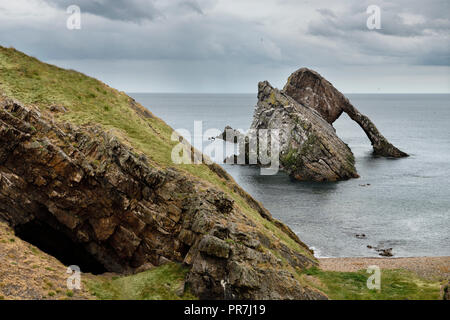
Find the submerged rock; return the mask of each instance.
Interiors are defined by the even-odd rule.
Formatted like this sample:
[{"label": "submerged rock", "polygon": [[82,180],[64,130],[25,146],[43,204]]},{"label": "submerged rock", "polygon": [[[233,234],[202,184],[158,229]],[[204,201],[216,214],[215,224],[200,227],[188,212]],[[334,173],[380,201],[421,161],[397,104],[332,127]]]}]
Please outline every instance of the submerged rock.
[{"label": "submerged rock", "polygon": [[328,81],[315,71],[306,68],[302,68],[291,74],[283,90],[288,95],[298,102],[319,112],[326,121],[331,124],[340,117],[343,112],[347,113],[351,119],[358,123],[367,135],[372,144],[375,155],[399,158],[409,156],[391,144],[378,130],[369,118],[358,111],[341,92],[340,92]]},{"label": "submerged rock", "polygon": [[392,248],[383,248],[379,246],[375,246],[367,245],[367,248],[372,249],[379,253],[380,256],[388,257],[392,257],[394,255],[392,251],[394,249]]},{"label": "submerged rock", "polygon": [[388,257],[392,257],[393,255],[392,250],[394,249],[392,248],[389,248],[385,249],[376,249],[377,253],[378,251],[380,256]]}]

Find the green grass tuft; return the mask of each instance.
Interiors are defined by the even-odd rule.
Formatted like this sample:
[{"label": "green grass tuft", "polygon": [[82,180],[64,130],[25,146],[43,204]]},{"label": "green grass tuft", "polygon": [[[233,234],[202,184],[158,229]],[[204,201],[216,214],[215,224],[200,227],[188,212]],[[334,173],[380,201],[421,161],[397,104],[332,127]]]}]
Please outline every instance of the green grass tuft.
[{"label": "green grass tuft", "polygon": [[404,270],[381,270],[381,290],[371,290],[367,288],[367,281],[370,275],[364,270],[353,272],[324,271],[316,267],[313,267],[302,272],[302,274],[314,277],[319,280],[320,286],[314,281],[310,281],[310,284],[327,294],[331,299],[340,300],[436,300],[440,299],[440,282],[424,279],[412,272]]},{"label": "green grass tuft", "polygon": [[88,288],[91,293],[100,299],[105,300],[192,300],[197,298],[190,293],[188,289],[179,297],[176,292],[183,286],[188,269],[178,264],[170,263],[130,276],[106,278],[107,277],[98,277],[94,280],[90,280],[86,283]]}]

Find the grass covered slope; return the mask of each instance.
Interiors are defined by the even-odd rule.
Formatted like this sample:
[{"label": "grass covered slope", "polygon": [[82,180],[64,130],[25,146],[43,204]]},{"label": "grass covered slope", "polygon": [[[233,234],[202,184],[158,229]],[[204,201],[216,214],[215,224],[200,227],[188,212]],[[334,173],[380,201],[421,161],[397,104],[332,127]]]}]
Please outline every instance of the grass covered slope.
[{"label": "grass covered slope", "polygon": [[310,256],[310,252],[302,245],[296,242],[285,228],[280,229],[280,225],[263,218],[258,211],[264,210],[252,198],[235,183],[231,177],[218,166],[202,164],[196,165],[175,165],[171,159],[172,148],[179,142],[171,141],[172,129],[168,125],[130,97],[124,93],[112,88],[98,80],[73,70],[68,70],[44,63],[13,48],[7,48],[0,46],[0,92],[10,98],[16,99],[27,105],[35,105],[41,109],[48,109],[52,106],[63,106],[68,112],[55,115],[63,121],[69,121],[77,125],[92,124],[99,124],[106,130],[112,130],[121,140],[135,149],[139,153],[144,153],[152,165],[159,168],[174,167],[211,184],[219,188],[234,198],[240,207],[263,226],[275,234],[291,248]]},{"label": "grass covered slope", "polygon": [[90,292],[99,299],[106,300],[191,300],[196,299],[189,291],[184,289],[185,283],[184,281],[188,270],[177,264],[170,263],[137,274],[123,277],[111,276],[99,276],[88,279],[85,283]]},{"label": "grass covered slope", "polygon": [[8,299],[11,300],[31,299],[48,300],[86,300],[95,299],[96,297],[90,293],[87,287],[82,286],[80,290],[68,290],[66,283],[67,279],[67,267],[55,258],[43,252],[36,247],[22,240],[14,234],[14,230],[5,223],[0,221],[0,300]]},{"label": "grass covered slope", "polygon": [[154,116],[139,105],[135,105],[142,113],[146,112],[148,116],[143,118],[131,107],[133,100],[124,93],[120,92],[93,78],[72,70],[67,70],[43,63],[16,50],[11,48],[0,47],[0,69],[1,73],[0,84],[1,91],[8,97],[16,99],[27,105],[33,104],[43,108],[48,108],[53,105],[64,106],[68,112],[63,115],[63,120],[69,120],[77,124],[97,123],[102,125],[106,129],[114,129],[120,133],[139,150],[148,154],[149,159],[153,160],[153,165],[170,165],[170,149],[172,144],[170,140],[171,129],[162,121]]},{"label": "grass covered slope", "polygon": [[[296,269],[301,265],[311,265],[317,262],[309,250],[290,229],[271,217],[270,213],[238,186],[230,176],[219,166],[214,164],[210,165],[203,163],[199,165],[177,165],[171,162],[171,151],[178,142],[171,141],[173,129],[123,92],[118,91],[97,80],[72,70],[67,70],[43,63],[12,48],[0,47],[0,101],[5,98],[18,100],[23,105],[39,109],[44,117],[51,122],[60,123],[69,122],[78,126],[80,130],[88,131],[99,126],[115,136],[124,144],[130,147],[137,160],[142,153],[148,160],[148,166],[163,170],[175,168],[177,177],[181,176],[192,182],[197,182],[193,196],[205,195],[210,190],[220,190],[234,200],[233,209],[234,215],[227,218],[214,217],[214,222],[241,224],[253,233],[252,238],[257,233],[263,239],[264,244],[248,251],[260,256],[271,256],[271,275],[291,279],[286,274],[293,275],[298,280]],[[260,273],[269,269],[266,265],[257,265],[252,262],[247,265],[239,264],[232,265],[237,271],[258,268]],[[244,248],[253,244],[242,241],[219,243],[225,247],[241,248],[241,255],[247,254]],[[35,135],[38,140],[49,138],[58,146],[66,143],[56,137],[46,137],[38,131]],[[259,285],[259,281],[254,281],[253,274],[247,274],[244,280],[255,286]],[[14,117],[23,121],[20,115],[5,113],[12,125]],[[112,279],[113,283],[109,288],[113,288],[124,285]],[[204,242],[209,246],[215,237],[206,237]],[[289,290],[294,286],[281,284],[280,288]],[[263,294],[268,294],[274,289],[268,290],[266,286]],[[281,297],[294,292],[281,292]],[[76,143],[70,147],[81,148]],[[233,279],[237,284],[241,279]],[[125,281],[134,281],[132,277]],[[283,283],[274,279],[274,283]],[[288,271],[281,274],[277,271]]]},{"label": "grass covered slope", "polygon": [[329,298],[336,300],[435,300],[442,299],[441,288],[441,282],[436,279],[428,279],[420,276],[414,272],[400,269],[384,269],[381,273],[380,290],[370,290],[367,286],[367,280],[370,275],[364,270],[351,272],[327,271],[314,267],[303,272],[302,274],[304,281],[313,286],[326,293]]},{"label": "grass covered slope", "polygon": [[135,275],[121,276],[109,273],[104,275],[82,274],[81,290],[68,290],[66,286],[67,276],[67,267],[55,258],[43,252],[38,248],[22,240],[14,234],[14,230],[4,223],[0,221],[0,300],[8,299],[21,300],[37,299],[42,300],[91,300],[95,299],[108,300],[158,300],[162,299],[177,300],[187,300],[196,299],[185,286],[184,282],[188,269],[178,264],[171,263],[156,267]]}]

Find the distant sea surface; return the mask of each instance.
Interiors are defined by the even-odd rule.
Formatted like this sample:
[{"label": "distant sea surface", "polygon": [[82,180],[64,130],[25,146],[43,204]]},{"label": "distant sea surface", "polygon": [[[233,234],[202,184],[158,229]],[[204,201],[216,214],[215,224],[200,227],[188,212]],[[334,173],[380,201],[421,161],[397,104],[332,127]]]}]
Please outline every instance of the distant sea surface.
[{"label": "distant sea surface", "polygon": [[[369,117],[388,140],[412,156],[402,159],[373,158],[370,143],[361,128],[344,114],[334,123],[338,136],[349,145],[355,155],[356,165],[360,178],[334,183],[317,183],[293,181],[283,171],[273,176],[261,176],[258,168],[221,164],[241,186],[268,209],[274,217],[284,222],[308,245],[315,250],[315,255],[319,257],[357,257],[378,256],[377,252],[366,245],[393,248],[393,255],[399,257],[424,256],[450,256],[450,95],[426,94],[348,94],[348,98],[360,111]],[[247,130],[251,124],[254,107],[257,101],[256,94],[130,94],[134,98],[175,129],[184,128],[193,132],[194,121],[203,121],[203,130],[210,128],[223,129],[227,124],[237,129]],[[366,234],[366,239],[358,239],[355,234]]]}]

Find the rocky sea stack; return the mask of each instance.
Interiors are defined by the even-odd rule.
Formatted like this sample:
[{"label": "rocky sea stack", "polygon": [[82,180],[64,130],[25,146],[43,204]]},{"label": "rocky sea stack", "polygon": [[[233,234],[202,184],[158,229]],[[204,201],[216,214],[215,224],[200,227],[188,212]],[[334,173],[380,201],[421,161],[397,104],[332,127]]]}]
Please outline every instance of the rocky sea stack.
[{"label": "rocky sea stack", "polygon": [[349,147],[338,138],[333,127],[325,121],[317,112],[298,103],[283,92],[272,87],[267,81],[258,83],[258,103],[255,110],[251,129],[280,129],[280,164],[290,175],[299,180],[326,181],[335,181],[358,177],[354,164],[354,157]]},{"label": "rocky sea stack", "polygon": [[284,92],[298,102],[305,106],[316,110],[327,122],[331,124],[339,118],[343,112],[347,113],[352,120],[359,124],[366,134],[371,142],[374,155],[398,158],[409,156],[391,144],[378,130],[369,118],[358,111],[341,92],[340,92],[328,81],[315,71],[306,68],[302,68],[292,73],[283,89]]},{"label": "rocky sea stack", "polygon": [[[83,74],[42,63],[15,50],[0,47],[0,220],[8,225],[19,236],[68,263],[79,264],[82,270],[96,274],[108,271],[124,275],[136,273],[168,263],[177,263],[187,271],[181,291],[190,290],[196,297],[218,299],[325,299],[325,294],[301,282],[300,271],[318,264],[313,254],[290,229],[272,217],[269,212],[237,185],[220,166],[204,164],[176,166],[170,160],[171,151],[176,142],[170,140],[172,129],[127,95]],[[351,153],[343,146],[344,154],[338,154],[344,163]],[[293,100],[271,89],[278,99]],[[344,175],[354,175],[350,161]],[[332,136],[332,127],[322,120],[323,124]]]},{"label": "rocky sea stack", "polygon": [[[245,154],[245,164],[261,164],[259,152],[260,141],[257,132],[262,129],[279,130],[279,161],[280,167],[296,180],[317,181],[336,181],[359,177],[356,171],[353,153],[347,145],[338,137],[332,124],[345,112],[360,125],[371,141],[374,150],[373,155],[398,158],[409,156],[391,144],[378,130],[368,117],[362,114],[350,103],[348,99],[329,82],[316,72],[306,68],[302,68],[292,73],[282,91],[272,87],[267,81],[259,82],[258,87],[258,101],[254,112],[253,121],[246,138],[240,139],[245,142],[240,144],[240,154]],[[245,135],[227,126],[219,138],[232,142]],[[258,154],[256,163],[251,163],[249,153]],[[256,147],[250,147],[252,137],[256,137]],[[272,153],[269,145],[268,154]]]}]

